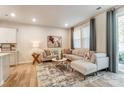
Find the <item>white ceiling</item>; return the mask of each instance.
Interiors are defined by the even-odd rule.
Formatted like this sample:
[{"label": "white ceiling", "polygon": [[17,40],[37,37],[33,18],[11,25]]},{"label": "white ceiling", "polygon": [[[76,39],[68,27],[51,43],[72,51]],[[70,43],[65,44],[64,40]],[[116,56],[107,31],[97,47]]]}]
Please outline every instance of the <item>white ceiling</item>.
[{"label": "white ceiling", "polygon": [[[109,5],[24,5],[18,6],[20,5],[13,6],[15,5],[10,6],[4,5],[0,5],[0,19],[3,20],[11,21],[16,22],[22,23],[35,24],[39,25],[48,26],[64,28],[66,23],[70,25],[67,26],[70,27],[92,16],[93,16],[99,12],[103,10],[105,10],[113,6]],[[12,18],[10,15],[12,12],[16,14],[16,17]],[[100,11],[96,10],[97,6],[98,7],[101,6],[102,8]],[[34,23],[32,22],[32,18],[36,18],[36,22]],[[8,14],[8,16],[4,16],[7,14]]]}]

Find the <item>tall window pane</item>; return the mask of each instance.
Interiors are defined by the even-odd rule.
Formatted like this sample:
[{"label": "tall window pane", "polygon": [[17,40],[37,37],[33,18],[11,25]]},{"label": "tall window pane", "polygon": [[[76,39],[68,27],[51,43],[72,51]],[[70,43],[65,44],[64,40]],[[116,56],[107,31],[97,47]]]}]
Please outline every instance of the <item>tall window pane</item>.
[{"label": "tall window pane", "polygon": [[74,48],[81,48],[81,33],[80,28],[76,28],[75,27],[73,36],[74,38]]},{"label": "tall window pane", "polygon": [[88,23],[85,24],[74,28],[73,38],[74,44],[74,48],[89,48],[90,46],[90,24]]},{"label": "tall window pane", "polygon": [[89,46],[90,42],[90,26],[87,26],[83,28],[81,32],[82,32],[82,48],[89,48],[90,44]]}]

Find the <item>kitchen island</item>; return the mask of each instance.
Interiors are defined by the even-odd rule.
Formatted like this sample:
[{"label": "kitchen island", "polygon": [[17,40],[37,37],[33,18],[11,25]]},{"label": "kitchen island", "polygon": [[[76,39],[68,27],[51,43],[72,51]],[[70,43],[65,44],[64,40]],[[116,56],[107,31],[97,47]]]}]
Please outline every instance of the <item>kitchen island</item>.
[{"label": "kitchen island", "polygon": [[10,69],[10,54],[12,53],[0,53],[0,87],[4,82],[7,78],[8,78]]}]

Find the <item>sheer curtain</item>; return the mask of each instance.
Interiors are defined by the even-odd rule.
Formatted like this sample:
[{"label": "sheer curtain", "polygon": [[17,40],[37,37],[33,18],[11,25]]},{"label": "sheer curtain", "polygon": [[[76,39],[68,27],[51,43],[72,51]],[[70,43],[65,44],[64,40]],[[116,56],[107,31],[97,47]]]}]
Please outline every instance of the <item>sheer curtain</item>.
[{"label": "sheer curtain", "polygon": [[89,48],[90,46],[90,26],[85,26],[87,27],[83,27],[82,32],[81,30],[82,34],[82,48]]},{"label": "sheer curtain", "polygon": [[87,23],[82,25],[74,28],[73,38],[74,44],[74,48],[89,48],[90,46],[90,27],[89,22]]},{"label": "sheer curtain", "polygon": [[74,29],[73,38],[74,44],[74,48],[81,48],[81,29],[82,28],[78,27]]}]

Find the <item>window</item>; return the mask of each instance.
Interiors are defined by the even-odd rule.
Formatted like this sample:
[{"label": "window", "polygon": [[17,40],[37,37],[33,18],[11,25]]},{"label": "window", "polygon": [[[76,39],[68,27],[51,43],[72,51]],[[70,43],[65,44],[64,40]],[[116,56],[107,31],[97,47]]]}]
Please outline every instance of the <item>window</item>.
[{"label": "window", "polygon": [[74,44],[74,48],[89,48],[90,42],[90,26],[88,22],[87,24],[81,25],[83,26],[75,27],[74,29],[73,38]]},{"label": "window", "polygon": [[73,38],[74,42],[74,48],[81,48],[81,33],[80,28],[76,28],[75,30],[74,28],[74,35],[73,33],[74,40]]},{"label": "window", "polygon": [[87,26],[83,28],[81,32],[82,34],[82,48],[89,48],[90,42],[90,26]]}]

